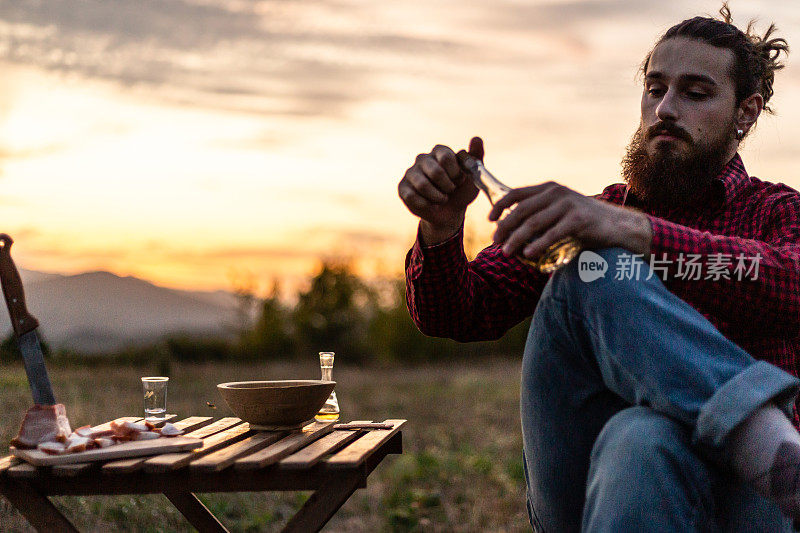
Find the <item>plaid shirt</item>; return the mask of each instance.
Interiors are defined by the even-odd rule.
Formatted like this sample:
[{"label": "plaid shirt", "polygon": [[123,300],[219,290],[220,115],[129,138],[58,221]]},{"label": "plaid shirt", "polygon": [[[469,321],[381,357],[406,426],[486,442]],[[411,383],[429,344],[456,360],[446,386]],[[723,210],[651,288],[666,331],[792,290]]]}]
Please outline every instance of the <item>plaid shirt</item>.
[{"label": "plaid shirt", "polygon": [[[800,352],[800,193],[783,184],[773,184],[748,176],[738,153],[714,180],[712,202],[701,208],[682,208],[668,211],[638,204],[624,184],[609,185],[597,198],[611,203],[636,207],[647,214],[652,226],[651,265],[671,291],[699,311],[721,332],[756,358],[765,360],[797,376]],[[548,277],[514,258],[505,257],[497,244],[487,247],[470,263],[464,256],[462,231],[443,243],[430,247],[421,247],[419,238],[406,257],[407,304],[412,318],[424,334],[464,341],[498,339],[510,328],[532,314]],[[742,263],[751,270],[744,277]],[[699,269],[701,279],[692,279]]]}]

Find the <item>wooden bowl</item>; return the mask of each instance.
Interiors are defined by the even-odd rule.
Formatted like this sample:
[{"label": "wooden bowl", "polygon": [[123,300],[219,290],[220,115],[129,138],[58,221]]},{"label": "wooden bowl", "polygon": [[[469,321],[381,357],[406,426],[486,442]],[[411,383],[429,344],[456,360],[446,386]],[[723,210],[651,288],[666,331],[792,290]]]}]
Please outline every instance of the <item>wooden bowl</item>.
[{"label": "wooden bowl", "polygon": [[336,383],[332,381],[310,380],[285,380],[281,381],[249,381],[222,383],[217,386],[220,393],[227,404],[236,415],[255,429],[265,429],[270,430],[299,428],[312,420],[328,398]]}]

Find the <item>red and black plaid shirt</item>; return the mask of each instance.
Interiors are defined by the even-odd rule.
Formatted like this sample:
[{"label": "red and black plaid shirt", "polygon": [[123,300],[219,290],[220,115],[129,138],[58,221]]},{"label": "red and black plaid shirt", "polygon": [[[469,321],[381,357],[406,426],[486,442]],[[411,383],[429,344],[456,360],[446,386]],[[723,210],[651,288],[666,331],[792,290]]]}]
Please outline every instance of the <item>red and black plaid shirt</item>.
[{"label": "red and black plaid shirt", "polygon": [[[608,186],[597,199],[638,208],[648,215],[653,229],[651,256],[666,266],[666,287],[700,312],[726,336],[755,357],[769,362],[797,376],[800,351],[800,193],[783,184],[773,184],[748,176],[738,153],[714,180],[715,194],[708,206],[666,211],[637,204],[624,183]],[[419,238],[406,257],[407,303],[412,318],[424,334],[464,341],[498,339],[510,328],[532,314],[548,277],[514,258],[505,257],[497,244],[486,248],[471,262],[467,261],[463,248],[463,234],[459,233],[445,242],[431,247],[421,247]],[[725,269],[730,279],[705,279],[707,269],[703,268],[701,280],[689,280],[677,270],[689,254],[699,254],[702,267],[708,267],[716,253],[735,259]],[[738,279],[733,271],[740,253],[742,257],[760,257],[757,274]]]}]

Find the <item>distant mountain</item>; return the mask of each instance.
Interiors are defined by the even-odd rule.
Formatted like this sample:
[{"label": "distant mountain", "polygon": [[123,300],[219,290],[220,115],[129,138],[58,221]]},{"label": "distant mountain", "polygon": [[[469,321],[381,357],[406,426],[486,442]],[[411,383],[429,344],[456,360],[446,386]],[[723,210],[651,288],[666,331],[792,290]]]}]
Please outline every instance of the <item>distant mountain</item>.
[{"label": "distant mountain", "polygon": [[63,278],[67,277],[61,274],[49,273],[21,269],[20,274],[22,281],[26,288],[28,284],[37,283],[43,281]]},{"label": "distant mountain", "polygon": [[[69,276],[22,270],[21,275],[30,312],[40,321],[40,330],[48,343],[55,348],[68,348],[88,353],[110,351],[129,345],[152,342],[169,334],[229,334],[236,325],[236,298],[231,294],[223,291],[209,292],[197,292],[168,289],[134,277],[122,277],[106,272],[92,272]],[[10,331],[10,324],[5,306],[0,304],[0,324],[8,324],[7,328],[0,326],[0,330]]]}]

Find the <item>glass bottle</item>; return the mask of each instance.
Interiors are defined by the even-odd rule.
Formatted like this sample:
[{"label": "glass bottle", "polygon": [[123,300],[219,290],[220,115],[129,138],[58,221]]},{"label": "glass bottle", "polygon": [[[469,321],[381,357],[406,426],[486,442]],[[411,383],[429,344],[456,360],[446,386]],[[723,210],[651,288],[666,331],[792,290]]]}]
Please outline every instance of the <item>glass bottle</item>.
[{"label": "glass bottle", "polygon": [[[536,268],[543,273],[548,274],[571,261],[580,251],[580,245],[576,240],[570,237],[566,237],[550,245],[535,261],[522,257],[517,257],[523,262]],[[475,184],[487,197],[492,205],[506,195],[511,189],[496,178],[488,171],[480,160],[462,152],[459,159],[472,178]]]},{"label": "glass bottle", "polygon": [[[336,392],[332,391],[328,399],[315,417],[316,420],[322,422],[329,422],[338,420],[340,416],[340,411]],[[321,372],[321,379],[324,381],[333,381],[332,374],[335,352],[319,352]]]}]

